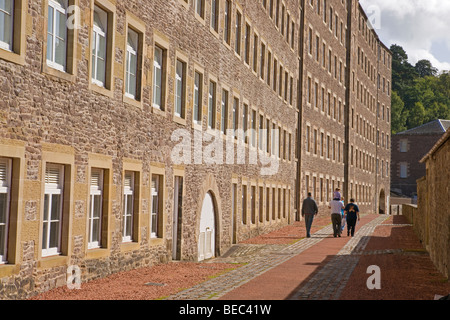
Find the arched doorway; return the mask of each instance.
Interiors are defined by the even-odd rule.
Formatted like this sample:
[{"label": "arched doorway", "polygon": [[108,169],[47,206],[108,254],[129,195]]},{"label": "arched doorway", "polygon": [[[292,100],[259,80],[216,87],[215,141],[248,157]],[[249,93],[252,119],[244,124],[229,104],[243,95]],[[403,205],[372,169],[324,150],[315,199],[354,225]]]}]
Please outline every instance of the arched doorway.
[{"label": "arched doorway", "polygon": [[383,188],[380,192],[379,201],[379,214],[386,214],[386,197],[384,189]]},{"label": "arched doorway", "polygon": [[209,191],[205,196],[202,206],[200,218],[200,223],[198,243],[198,261],[202,261],[213,257],[215,252],[215,212],[214,197]]}]

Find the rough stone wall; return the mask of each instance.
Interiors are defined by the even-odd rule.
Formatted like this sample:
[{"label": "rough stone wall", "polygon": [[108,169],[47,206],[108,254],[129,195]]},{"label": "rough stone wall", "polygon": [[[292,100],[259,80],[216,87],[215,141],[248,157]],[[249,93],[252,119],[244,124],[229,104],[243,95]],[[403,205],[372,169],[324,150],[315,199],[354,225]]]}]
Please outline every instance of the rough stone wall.
[{"label": "rough stone wall", "polygon": [[[246,20],[251,23],[253,45],[253,30],[257,31],[293,78],[294,94],[292,105],[278,95],[248,66],[223,41],[223,1],[221,1],[219,34],[210,30],[210,9],[208,0],[204,22],[196,18],[192,0],[186,7],[183,0],[157,0],[150,5],[141,1],[114,1],[110,3],[115,7],[112,56],[113,76],[110,90],[94,90],[90,82],[90,41],[91,1],[80,0],[82,26],[77,32],[75,59],[76,72],[71,78],[44,72],[45,6],[40,0],[29,0],[26,12],[26,53],[24,66],[0,59],[0,157],[16,156],[6,152],[11,145],[19,145],[24,155],[19,156],[23,178],[20,182],[19,210],[17,216],[20,223],[14,231],[19,235],[14,243],[17,250],[15,264],[0,266],[0,296],[11,299],[24,298],[65,284],[68,266],[75,265],[81,269],[83,282],[113,273],[171,260],[174,167],[184,174],[183,218],[181,255],[183,260],[197,260],[198,218],[204,194],[197,194],[209,174],[213,176],[215,185],[205,186],[217,191],[220,221],[216,245],[221,253],[231,245],[231,182],[233,177],[237,178],[239,196],[243,180],[261,186],[282,187],[291,189],[289,208],[293,207],[295,163],[292,144],[290,158],[279,160],[280,167],[275,175],[265,176],[260,175],[261,164],[230,164],[220,166],[201,164],[175,165],[170,154],[177,142],[170,139],[175,129],[185,129],[194,136],[192,117],[194,66],[200,66],[204,72],[203,113],[203,129],[206,128],[207,95],[208,81],[211,75],[217,82],[216,125],[220,124],[220,89],[227,87],[230,91],[230,111],[233,92],[243,101],[290,132],[294,143],[297,116],[295,95],[298,64],[296,49],[291,49],[260,3],[255,1],[242,1],[239,5],[243,18],[242,30]],[[54,153],[68,160],[70,168],[70,197],[68,225],[64,233],[65,251],[61,257],[41,258],[41,246],[44,162],[59,161],[51,157]],[[89,171],[92,159],[100,157],[106,158],[105,165],[110,172],[108,231],[106,247],[94,252],[87,249],[87,227]],[[126,24],[126,12],[145,25],[142,77],[142,101],[139,105],[126,103],[123,97]],[[122,244],[123,171],[131,166],[137,168],[141,182],[139,188],[138,225],[135,241],[130,246]],[[167,45],[167,88],[165,112],[156,112],[151,104],[154,44],[162,38]],[[149,239],[150,221],[150,179],[155,167],[164,169],[164,237],[156,241]],[[175,61],[179,54],[187,58],[186,120],[174,121],[174,97]],[[241,211],[238,205],[238,241],[275,229],[287,224],[293,218],[288,216],[268,221],[243,224],[240,219]],[[298,1],[290,0],[285,2],[295,26],[298,35]],[[231,43],[234,44],[234,29],[236,2],[232,1],[232,30]],[[297,48],[297,36],[295,36],[293,48]],[[229,112],[229,127],[231,127],[231,112]]]},{"label": "rough stone wall", "polygon": [[403,205],[403,215],[406,215],[413,225],[415,231],[424,246],[429,252],[432,260],[440,272],[442,272],[448,279],[450,272],[449,263],[450,256],[449,252],[450,234],[450,212],[446,206],[449,200],[449,176],[448,165],[450,158],[450,140],[448,140],[426,160],[426,176],[417,180],[418,202],[417,207],[409,205]]},{"label": "rough stone wall", "polygon": [[427,160],[427,183],[429,210],[428,215],[429,230],[428,243],[430,255],[439,270],[449,277],[450,273],[450,255],[449,251],[450,237],[450,212],[448,208],[448,204],[450,199],[450,190],[449,185],[450,173],[448,169],[448,165],[450,160],[450,141],[448,138],[445,143]]}]

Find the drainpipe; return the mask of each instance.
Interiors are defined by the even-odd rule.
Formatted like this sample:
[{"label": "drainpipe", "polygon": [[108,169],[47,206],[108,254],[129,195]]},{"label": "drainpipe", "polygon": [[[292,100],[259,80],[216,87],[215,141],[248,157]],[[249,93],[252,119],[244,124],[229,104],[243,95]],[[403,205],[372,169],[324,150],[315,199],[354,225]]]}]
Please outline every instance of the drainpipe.
[{"label": "drainpipe", "polygon": [[302,127],[303,95],[302,96],[303,88],[303,76],[304,68],[303,64],[304,60],[304,38],[305,4],[305,0],[300,0],[301,7],[300,11],[299,43],[298,47],[299,53],[298,52],[299,68],[299,76],[297,90],[297,97],[298,119],[297,129],[296,154],[297,161],[296,184],[296,199],[295,203],[296,221],[302,221],[301,212],[301,201],[302,197],[301,193],[302,163],[302,154],[301,149],[302,145]]}]

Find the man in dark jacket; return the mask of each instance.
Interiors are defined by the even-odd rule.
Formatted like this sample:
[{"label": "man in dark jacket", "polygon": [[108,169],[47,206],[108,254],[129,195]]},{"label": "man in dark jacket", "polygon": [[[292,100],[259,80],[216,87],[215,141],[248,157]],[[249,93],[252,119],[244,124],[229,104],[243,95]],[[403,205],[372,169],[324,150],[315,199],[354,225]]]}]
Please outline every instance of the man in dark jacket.
[{"label": "man in dark jacket", "polygon": [[318,207],[315,201],[312,197],[311,193],[308,193],[308,197],[303,201],[302,210],[302,215],[305,219],[306,231],[308,239],[311,235],[310,236],[310,231],[314,217],[314,216],[318,214]]},{"label": "man in dark jacket", "polygon": [[351,235],[353,238],[355,230],[356,222],[360,220],[359,207],[354,203],[355,201],[354,199],[350,199],[350,203],[347,204],[344,210],[345,218],[346,216],[347,226],[347,236]]}]

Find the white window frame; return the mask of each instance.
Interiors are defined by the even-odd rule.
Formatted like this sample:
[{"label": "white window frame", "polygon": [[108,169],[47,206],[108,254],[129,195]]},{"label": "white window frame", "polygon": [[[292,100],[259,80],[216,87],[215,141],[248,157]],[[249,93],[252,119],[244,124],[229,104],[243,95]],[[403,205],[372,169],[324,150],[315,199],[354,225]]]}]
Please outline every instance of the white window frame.
[{"label": "white window frame", "polygon": [[221,108],[221,130],[223,134],[226,134],[226,132],[228,128],[228,118],[229,98],[229,91],[225,89],[222,89]]},{"label": "white window frame", "polygon": [[8,236],[9,229],[8,228],[9,224],[10,196],[11,170],[11,163],[12,163],[11,159],[4,158],[0,158],[0,166],[4,168],[5,170],[0,171],[1,175],[0,176],[0,194],[6,194],[6,203],[5,210],[4,215],[5,213],[5,219],[4,223],[0,223],[0,227],[5,227],[4,234],[0,234],[3,239],[4,247],[0,249],[0,265],[7,263]]},{"label": "white window frame", "polygon": [[[175,104],[174,113],[176,117],[184,118],[185,104],[185,95],[186,73],[186,63],[181,60],[177,59],[175,69],[175,93],[174,91],[175,97]],[[181,74],[180,73],[181,70]]]},{"label": "white window frame", "polygon": [[[103,215],[102,217],[103,201],[103,188],[104,170],[100,169],[91,169],[90,192],[89,196],[90,200],[88,223],[89,230],[88,245],[88,249],[100,248],[101,244],[101,239],[102,221]],[[92,235],[93,237],[93,220],[99,220],[98,229],[99,240],[93,240]],[[100,196],[100,212],[98,213],[98,217],[94,217],[94,198]],[[94,173],[98,173],[98,183],[94,186],[92,178]]]},{"label": "white window frame", "polygon": [[[150,228],[150,238],[158,238],[158,230],[159,226],[158,222],[160,214],[161,214],[160,210],[161,192],[161,175],[155,174],[152,177],[151,197],[151,201],[152,201],[151,205]],[[155,185],[152,184],[155,179]]]},{"label": "white window frame", "polygon": [[5,1],[10,1],[11,8],[11,12],[8,12],[0,8],[0,12],[1,14],[10,16],[10,21],[11,19],[10,26],[10,43],[5,42],[0,40],[0,49],[5,49],[3,50],[11,51],[13,50],[14,32],[14,17],[15,5],[14,7],[15,1],[13,0],[7,0]]},{"label": "white window frame", "polygon": [[217,83],[211,80],[210,80],[209,84],[208,97],[208,121],[207,125],[208,129],[215,129],[216,113],[216,107],[217,87]]},{"label": "white window frame", "polygon": [[[53,10],[53,21],[52,19],[53,28],[52,33],[50,33],[47,25],[47,59],[46,61],[48,66],[63,72],[65,72],[67,64],[67,37],[68,33],[67,30],[67,26],[65,27],[64,32],[64,38],[59,38],[56,34],[57,25],[56,20],[57,13],[64,15],[67,23],[67,13],[68,1],[64,0],[64,8],[59,2],[52,0],[48,0],[48,8]],[[56,39],[63,40],[65,45],[64,48],[64,61],[62,65],[56,62]],[[51,60],[48,59],[49,48],[48,43],[48,36],[51,36],[52,40],[52,49],[50,53],[51,55]],[[48,25],[50,22],[50,15],[48,18]]]},{"label": "white window frame", "polygon": [[[45,180],[48,180],[47,172],[51,169],[58,170],[59,172],[59,178],[57,183],[49,183],[45,182],[44,203],[44,208],[46,207],[45,200],[48,196],[47,212],[43,211],[43,232],[44,230],[44,224],[47,224],[47,231],[46,242],[43,241],[42,246],[42,257],[45,257],[60,254],[61,246],[62,220],[63,203],[64,175],[64,165],[58,164],[52,164],[48,163],[46,166]],[[50,239],[51,229],[52,223],[56,223],[54,222],[58,222],[58,243],[57,247],[50,247]],[[52,198],[55,196],[60,196],[60,206],[58,215],[58,219],[50,220],[51,216],[52,206]]]},{"label": "white window frame", "polygon": [[[106,78],[107,60],[107,49],[108,45],[107,41],[108,41],[107,37],[108,21],[108,13],[104,10],[95,5],[94,10],[94,15],[96,11],[104,26],[104,30],[94,24],[92,34],[92,39],[93,43],[92,44],[94,53],[91,52],[92,58],[92,66],[93,70],[91,70],[92,82],[93,83],[101,87],[105,87]],[[99,75],[98,74],[98,60],[104,59],[105,67],[104,73],[105,83],[98,79]],[[99,49],[100,38],[105,38],[105,57],[98,56]],[[94,69],[94,74],[92,77],[92,72]]]},{"label": "white window frame", "polygon": [[[138,71],[138,58],[139,38],[139,34],[135,31],[128,27],[127,34],[126,59],[125,82],[125,96],[126,96],[132,99],[136,99],[138,87],[138,77],[137,79]],[[134,75],[131,71],[132,69],[131,57],[135,57],[135,71]],[[131,92],[130,84],[133,77],[135,84],[134,92]],[[135,49],[130,43],[130,40],[133,43],[134,40]],[[130,39],[130,34],[131,36],[132,39]]]},{"label": "white window frame", "polygon": [[[196,70],[194,73],[194,93],[193,120],[195,124],[201,124],[202,120],[202,106],[203,78],[203,74],[200,72]],[[198,84],[197,81],[197,74],[198,76]],[[197,117],[196,115],[197,112]]]},{"label": "white window frame", "polygon": [[[122,242],[131,242],[133,235],[133,226],[134,220],[133,222],[134,202],[134,189],[135,173],[131,171],[126,171],[124,175],[124,181],[125,181],[127,174],[131,174],[130,186],[126,186],[124,182],[123,190],[123,217],[122,215],[123,220],[122,227],[123,227],[122,238]],[[127,225],[127,217],[131,216],[131,233],[126,235]],[[131,212],[127,212],[128,206],[128,198],[131,194]]]},{"label": "white window frame", "polygon": [[[163,68],[164,60],[164,50],[160,47],[155,45],[154,57],[153,62],[153,99],[152,103],[153,107],[158,108],[156,109],[162,110],[163,98],[163,76],[164,66]],[[156,101],[156,97],[157,97],[156,93],[159,89],[160,93],[160,101]],[[157,75],[157,71],[159,71],[160,77],[158,79]],[[157,57],[160,57],[160,61],[157,61]]]}]

